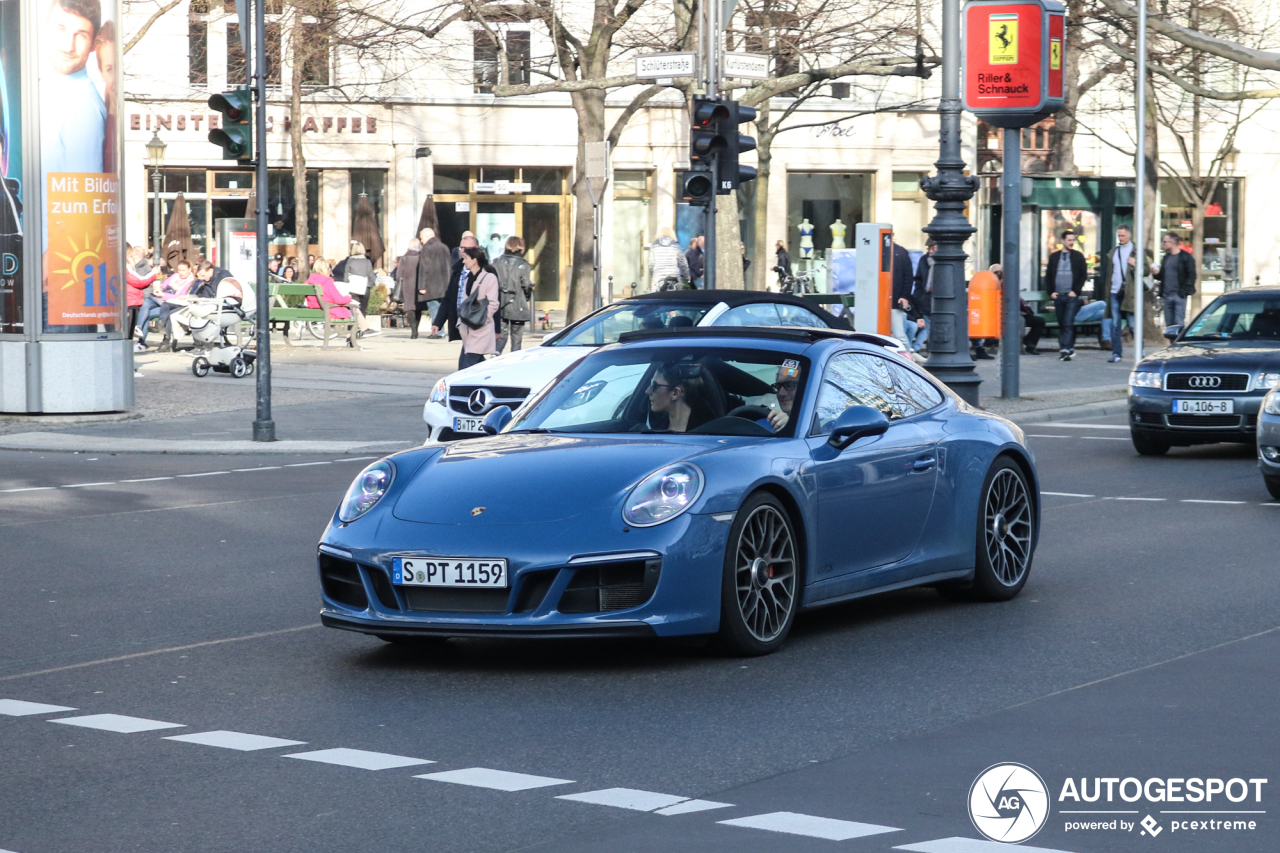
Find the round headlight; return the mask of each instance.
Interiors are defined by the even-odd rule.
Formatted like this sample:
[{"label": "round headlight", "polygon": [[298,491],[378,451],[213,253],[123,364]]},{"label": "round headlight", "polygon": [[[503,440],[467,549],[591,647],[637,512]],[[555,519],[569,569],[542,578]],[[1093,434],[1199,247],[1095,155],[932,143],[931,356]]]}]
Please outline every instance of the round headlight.
[{"label": "round headlight", "polygon": [[703,474],[697,466],[689,463],[682,463],[659,470],[650,475],[634,488],[624,504],[623,517],[628,524],[635,527],[646,527],[658,525],[674,518],[689,508],[700,496],[704,483]]},{"label": "round headlight", "polygon": [[1263,411],[1268,414],[1280,415],[1280,387],[1277,387],[1268,393],[1264,399],[1263,404]]},{"label": "round headlight", "polygon": [[385,494],[394,480],[395,468],[389,460],[380,460],[369,466],[360,473],[348,489],[338,511],[338,518],[345,523],[349,523],[361,517],[376,505]]}]

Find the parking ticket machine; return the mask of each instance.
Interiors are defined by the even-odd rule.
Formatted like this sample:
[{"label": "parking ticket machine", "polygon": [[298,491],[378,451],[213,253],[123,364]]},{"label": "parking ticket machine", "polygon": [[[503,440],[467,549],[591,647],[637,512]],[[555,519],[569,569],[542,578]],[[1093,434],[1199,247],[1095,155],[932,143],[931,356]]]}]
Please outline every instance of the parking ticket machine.
[{"label": "parking ticket machine", "polygon": [[892,335],[891,318],[893,266],[893,225],[878,223],[857,223],[855,231],[855,245],[857,249],[854,330],[888,335]]}]

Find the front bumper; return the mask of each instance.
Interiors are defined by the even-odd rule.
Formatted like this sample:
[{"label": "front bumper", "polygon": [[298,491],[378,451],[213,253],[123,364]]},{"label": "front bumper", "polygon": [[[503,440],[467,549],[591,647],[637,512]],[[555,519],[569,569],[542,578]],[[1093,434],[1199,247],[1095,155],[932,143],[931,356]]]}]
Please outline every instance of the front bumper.
[{"label": "front bumper", "polygon": [[[1154,440],[1177,446],[1224,442],[1252,443],[1255,439],[1262,397],[1261,393],[1211,394],[1188,392],[1170,392],[1159,389],[1131,387],[1128,398],[1129,422],[1132,431]],[[1208,399],[1233,401],[1233,415],[1175,415],[1172,410],[1174,399]]]},{"label": "front bumper", "polygon": [[1280,461],[1273,462],[1268,460],[1263,451],[1263,447],[1280,448],[1280,415],[1261,413],[1258,420],[1257,438],[1259,465],[1264,475],[1270,478],[1280,478]]},{"label": "front bumper", "polygon": [[442,404],[428,402],[424,405],[423,418],[428,427],[428,436],[425,444],[433,444],[454,440],[480,437],[483,433],[463,433],[455,432],[453,428],[455,415],[461,415],[451,411]]},{"label": "front bumper", "polygon": [[[398,636],[568,637],[671,636],[714,633],[718,628],[723,559],[730,526],[707,515],[684,515],[656,528],[633,529],[622,537],[617,529],[586,533],[576,530],[572,544],[530,525],[527,535],[501,537],[509,542],[520,541],[519,552],[494,545],[494,530],[461,532],[449,526],[390,521],[379,526],[377,548],[360,548],[343,539],[344,530],[331,527],[320,547],[319,562],[322,592],[321,622],[330,627],[377,635]],[[512,584],[505,590],[410,587],[391,584],[391,555],[505,555]],[[423,536],[433,536],[432,548],[423,548]]]}]

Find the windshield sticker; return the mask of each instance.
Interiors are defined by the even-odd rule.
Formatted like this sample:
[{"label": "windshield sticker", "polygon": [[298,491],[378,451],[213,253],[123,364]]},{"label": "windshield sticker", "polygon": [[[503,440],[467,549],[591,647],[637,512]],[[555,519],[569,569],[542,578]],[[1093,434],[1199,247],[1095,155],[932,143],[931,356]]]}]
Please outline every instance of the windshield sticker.
[{"label": "windshield sticker", "polygon": [[782,364],[782,369],[785,376],[789,378],[794,378],[798,376],[800,367],[798,360],[785,360]]}]

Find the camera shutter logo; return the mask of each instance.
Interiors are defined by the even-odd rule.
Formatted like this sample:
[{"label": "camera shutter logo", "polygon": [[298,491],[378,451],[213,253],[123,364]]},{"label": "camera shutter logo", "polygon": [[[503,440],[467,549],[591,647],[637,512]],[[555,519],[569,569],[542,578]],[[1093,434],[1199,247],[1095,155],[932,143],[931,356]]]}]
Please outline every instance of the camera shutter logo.
[{"label": "camera shutter logo", "polygon": [[968,807],[971,820],[978,831],[993,842],[1018,843],[1033,837],[1047,822],[1050,801],[1047,788],[1042,778],[1033,769],[1017,763],[1002,763],[991,766],[976,778],[970,790]]},{"label": "camera shutter logo", "polygon": [[1221,384],[1221,377],[1208,375],[1202,376],[1192,376],[1188,381],[1189,387],[1197,389],[1213,389],[1218,388]]}]

